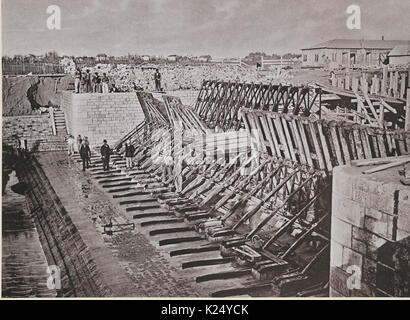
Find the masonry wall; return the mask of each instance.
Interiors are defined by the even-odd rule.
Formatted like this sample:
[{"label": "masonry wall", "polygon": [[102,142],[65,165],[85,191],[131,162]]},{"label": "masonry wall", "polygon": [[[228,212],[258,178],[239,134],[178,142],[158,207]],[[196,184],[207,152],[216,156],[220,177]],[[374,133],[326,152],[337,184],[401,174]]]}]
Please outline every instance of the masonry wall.
[{"label": "masonry wall", "polygon": [[179,97],[181,100],[182,104],[189,106],[195,106],[199,93],[199,91],[197,90],[178,90],[174,91],[167,91],[166,94],[172,96]]},{"label": "masonry wall", "polygon": [[23,140],[27,140],[27,146],[30,151],[65,150],[66,146],[65,142],[59,137],[53,136],[49,115],[34,115],[18,116],[2,117],[2,135],[3,143],[15,146],[17,147],[18,142],[17,139]]},{"label": "masonry wall", "polygon": [[107,139],[108,143],[112,145],[118,140],[130,131],[144,119],[143,112],[135,93],[110,93],[106,94],[94,93],[75,94],[71,91],[64,91],[62,98],[62,109],[65,113],[68,132],[76,137],[80,134],[88,137],[92,148],[102,144],[103,139]]},{"label": "masonry wall", "polygon": [[367,167],[354,167],[343,166],[334,168],[333,175],[331,249],[330,297],[367,296],[410,296],[409,290],[410,234],[410,187],[400,184],[399,167],[367,175],[361,173]]},{"label": "masonry wall", "polygon": [[103,282],[100,270],[102,267],[97,265],[94,257],[90,249],[86,244],[79,230],[78,225],[74,223],[71,217],[61,203],[38,161],[34,157],[24,162],[18,163],[16,171],[20,181],[24,182],[33,187],[26,194],[27,203],[32,216],[35,222],[41,244],[46,258],[49,265],[57,265],[60,269],[61,287],[58,291],[58,296],[67,297],[90,297],[113,296],[113,291]]}]

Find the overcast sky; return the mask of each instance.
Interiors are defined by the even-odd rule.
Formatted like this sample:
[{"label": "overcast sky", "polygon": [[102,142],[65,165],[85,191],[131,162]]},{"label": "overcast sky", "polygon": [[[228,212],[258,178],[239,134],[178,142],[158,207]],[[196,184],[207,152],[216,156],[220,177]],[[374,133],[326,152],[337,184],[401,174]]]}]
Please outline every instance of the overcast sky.
[{"label": "overcast sky", "polygon": [[[410,0],[229,0],[2,0],[2,38],[3,54],[41,54],[54,49],[60,54],[79,55],[94,55],[98,53],[105,53],[114,55],[137,54],[210,54],[215,57],[243,57],[250,52],[261,51],[268,53],[298,52],[302,48],[335,38],[355,38],[380,39],[383,34],[386,39],[399,39],[410,40]],[[346,27],[347,7],[351,4],[359,4],[362,15],[362,30],[350,30]],[[47,7],[54,4],[61,8],[61,30],[50,30],[46,27]]]}]

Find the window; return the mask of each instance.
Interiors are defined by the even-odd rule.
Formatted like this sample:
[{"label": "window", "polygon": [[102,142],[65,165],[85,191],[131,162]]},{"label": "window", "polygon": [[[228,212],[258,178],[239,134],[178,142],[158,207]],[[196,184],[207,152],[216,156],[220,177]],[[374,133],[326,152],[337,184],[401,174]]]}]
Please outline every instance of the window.
[{"label": "window", "polygon": [[307,60],[307,55],[303,55],[303,61],[306,62]]},{"label": "window", "polygon": [[337,53],[333,53],[332,56],[332,62],[336,62],[337,60]]},{"label": "window", "polygon": [[315,54],[315,62],[318,62],[319,60],[319,55],[317,54]]}]

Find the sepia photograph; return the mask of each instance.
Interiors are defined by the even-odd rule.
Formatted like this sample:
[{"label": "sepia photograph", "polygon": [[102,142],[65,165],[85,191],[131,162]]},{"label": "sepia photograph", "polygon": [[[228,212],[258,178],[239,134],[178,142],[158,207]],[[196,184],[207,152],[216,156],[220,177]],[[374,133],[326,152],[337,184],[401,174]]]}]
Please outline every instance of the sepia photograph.
[{"label": "sepia photograph", "polygon": [[[410,299],[410,1],[406,0],[116,0],[1,0],[2,98],[2,130],[1,299],[47,299],[98,298],[165,299],[157,316],[198,317],[216,315],[250,315],[252,311],[245,301],[264,299]],[[176,304],[171,298],[209,301],[201,307]],[[216,298],[238,299],[241,303],[219,305]]]}]

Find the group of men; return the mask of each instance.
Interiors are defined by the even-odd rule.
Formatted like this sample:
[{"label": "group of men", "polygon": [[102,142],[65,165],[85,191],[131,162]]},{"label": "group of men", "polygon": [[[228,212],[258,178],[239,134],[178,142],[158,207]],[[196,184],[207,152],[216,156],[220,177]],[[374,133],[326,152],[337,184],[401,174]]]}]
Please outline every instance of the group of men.
[{"label": "group of men", "polygon": [[[91,163],[91,150],[89,141],[87,137],[82,138],[81,135],[78,135],[76,140],[78,152],[82,160],[83,167],[83,171],[86,171],[86,167],[88,169]],[[112,151],[108,144],[106,139],[104,139],[103,144],[100,149],[100,153],[102,158],[104,172],[109,170],[110,155],[112,154]],[[129,139],[125,143],[125,147],[126,169],[132,169],[133,165],[133,161],[135,150],[134,146],[131,143]],[[74,148],[74,137],[70,134],[68,138],[68,154],[71,155],[75,153]]]},{"label": "group of men", "polygon": [[75,81],[75,93],[109,93],[109,77],[104,72],[101,78],[97,72],[91,74],[88,68],[85,73],[81,72],[81,68],[77,68],[74,75]]}]

